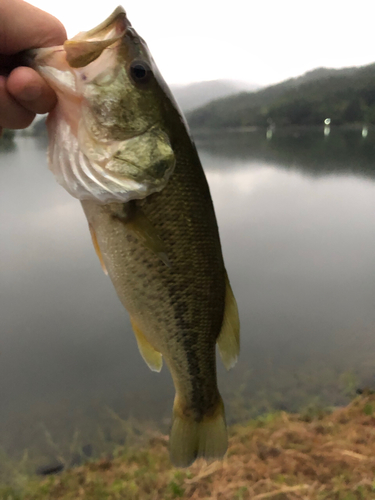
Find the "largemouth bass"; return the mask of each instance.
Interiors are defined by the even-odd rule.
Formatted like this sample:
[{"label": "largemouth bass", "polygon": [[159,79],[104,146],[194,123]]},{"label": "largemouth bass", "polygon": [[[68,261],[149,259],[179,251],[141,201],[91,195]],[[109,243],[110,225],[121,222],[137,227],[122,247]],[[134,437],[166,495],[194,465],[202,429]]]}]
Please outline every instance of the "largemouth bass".
[{"label": "largemouth bass", "polygon": [[236,303],[225,270],[215,215],[206,179],[195,147],[189,135],[186,123],[152,58],[145,43],[131,26],[123,9],[119,7],[106,21],[91,31],[80,33],[62,46],[36,50],[31,54],[33,66],[57,92],[58,102],[47,121],[50,140],[49,149],[49,164],[59,183],[81,202],[88,221],[93,243],[104,271],[110,276],[120,300],[128,311],[141,355],[152,370],[161,371],[163,356],[171,373],[176,391],[170,437],[170,454],[172,463],[177,466],[188,466],[198,457],[217,459],[223,457],[227,448],[227,436],[223,403],[217,387],[215,350],[216,342],[222,359],[227,369],[235,364],[239,351],[239,323]]}]

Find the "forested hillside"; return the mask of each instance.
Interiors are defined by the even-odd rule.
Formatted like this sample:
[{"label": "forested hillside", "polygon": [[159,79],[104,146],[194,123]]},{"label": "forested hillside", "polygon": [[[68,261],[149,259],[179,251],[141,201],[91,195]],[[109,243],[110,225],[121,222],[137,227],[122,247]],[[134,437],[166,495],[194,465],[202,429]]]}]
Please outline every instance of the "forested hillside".
[{"label": "forested hillside", "polygon": [[331,118],[331,123],[339,125],[350,123],[375,123],[375,63],[367,66],[342,69],[338,70],[322,68],[311,71],[300,77],[291,79],[255,92],[245,92],[212,102],[188,114],[188,121],[193,128],[215,128],[261,126],[266,126],[272,123],[279,125],[313,125],[322,124],[325,118]]}]

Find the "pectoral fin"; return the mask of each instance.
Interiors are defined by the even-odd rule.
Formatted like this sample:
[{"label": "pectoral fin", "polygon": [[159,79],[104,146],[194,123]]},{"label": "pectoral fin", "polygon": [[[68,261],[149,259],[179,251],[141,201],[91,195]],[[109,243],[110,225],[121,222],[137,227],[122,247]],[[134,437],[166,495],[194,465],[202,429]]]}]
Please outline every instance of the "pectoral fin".
[{"label": "pectoral fin", "polygon": [[160,372],[162,367],[163,362],[162,358],[162,354],[154,349],[154,348],[145,337],[141,330],[137,326],[135,322],[130,317],[133,330],[135,334],[139,350],[143,358],[149,367],[153,371]]},{"label": "pectoral fin", "polygon": [[130,201],[125,206],[123,214],[117,214],[116,217],[122,221],[130,231],[134,233],[136,237],[140,240],[143,245],[156,255],[168,267],[172,266],[166,253],[165,245],[159,236],[157,231],[140,208]]},{"label": "pectoral fin", "polygon": [[108,272],[105,265],[103,258],[97,239],[95,231],[92,225],[90,224],[89,223],[89,228],[94,248],[99,260],[104,273],[108,276]]},{"label": "pectoral fin", "polygon": [[217,342],[221,358],[226,369],[228,370],[234,366],[238,358],[240,347],[240,340],[239,331],[240,327],[237,304],[230,285],[227,275],[226,276],[226,286],[225,309],[222,327]]}]

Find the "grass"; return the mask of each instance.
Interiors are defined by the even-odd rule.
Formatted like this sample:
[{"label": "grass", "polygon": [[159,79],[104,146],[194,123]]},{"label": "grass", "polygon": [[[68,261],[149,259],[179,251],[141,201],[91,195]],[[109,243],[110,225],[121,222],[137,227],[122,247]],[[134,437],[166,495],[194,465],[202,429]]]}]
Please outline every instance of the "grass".
[{"label": "grass", "polygon": [[354,500],[375,498],[375,395],[359,396],[348,406],[328,414],[323,412],[297,414],[277,413],[253,420],[244,425],[233,426],[230,430],[230,446],[225,460],[208,464],[202,460],[197,461],[191,468],[182,470],[171,467],[168,455],[168,437],[156,433],[144,449],[119,449],[115,458],[103,458],[46,479],[28,479],[19,490],[4,486],[0,491],[0,500],[170,500],[174,499],[255,500],[303,500]]}]

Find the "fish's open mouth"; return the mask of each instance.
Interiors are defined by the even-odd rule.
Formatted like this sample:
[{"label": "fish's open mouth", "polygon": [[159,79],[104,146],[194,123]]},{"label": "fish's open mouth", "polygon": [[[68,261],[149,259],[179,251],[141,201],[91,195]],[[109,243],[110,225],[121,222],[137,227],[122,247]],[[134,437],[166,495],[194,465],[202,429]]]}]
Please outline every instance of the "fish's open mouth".
[{"label": "fish's open mouth", "polygon": [[70,67],[75,68],[79,68],[84,67],[99,57],[104,50],[115,43],[123,37],[130,24],[126,16],[125,10],[120,5],[105,21],[87,32],[82,32],[71,39],[66,41],[63,46],[66,53],[66,59]]},{"label": "fish's open mouth", "polygon": [[28,66],[36,67],[35,66],[48,64],[48,58],[59,51],[71,68],[79,68],[84,67],[99,57],[104,50],[112,45],[122,38],[131,24],[127,18],[126,13],[122,6],[118,6],[115,10],[106,20],[94,28],[88,31],[79,33],[72,38],[64,42],[62,46],[28,50],[25,54],[25,60]]}]

